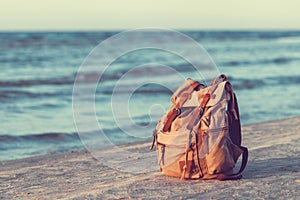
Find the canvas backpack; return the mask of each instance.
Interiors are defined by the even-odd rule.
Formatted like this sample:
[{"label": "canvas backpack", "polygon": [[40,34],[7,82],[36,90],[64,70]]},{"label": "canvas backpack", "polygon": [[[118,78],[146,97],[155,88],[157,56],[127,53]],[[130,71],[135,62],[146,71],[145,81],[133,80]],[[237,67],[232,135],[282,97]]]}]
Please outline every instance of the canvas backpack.
[{"label": "canvas backpack", "polygon": [[[172,105],[165,114],[159,121],[153,134],[152,150],[155,144],[158,158],[158,163],[160,170],[164,175],[186,179],[207,179],[230,180],[242,178],[241,173],[246,166],[248,157],[248,151],[246,147],[241,146],[241,127],[237,99],[231,85],[227,80],[226,76],[222,74],[215,79],[211,86],[206,87],[198,82],[188,78],[184,82],[175,92],[171,98]],[[240,155],[242,155],[242,161],[240,165],[240,169],[235,174],[234,169]]]}]

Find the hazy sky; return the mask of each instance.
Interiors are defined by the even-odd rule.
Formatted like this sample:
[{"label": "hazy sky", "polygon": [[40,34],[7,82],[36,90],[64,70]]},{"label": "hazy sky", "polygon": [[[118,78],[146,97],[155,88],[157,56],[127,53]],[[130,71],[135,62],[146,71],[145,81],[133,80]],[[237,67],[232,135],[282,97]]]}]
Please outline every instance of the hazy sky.
[{"label": "hazy sky", "polygon": [[115,29],[119,30],[135,28],[150,27],[160,27],[178,29],[300,29],[300,0],[193,0],[93,0],[0,0],[0,30],[88,30]]}]

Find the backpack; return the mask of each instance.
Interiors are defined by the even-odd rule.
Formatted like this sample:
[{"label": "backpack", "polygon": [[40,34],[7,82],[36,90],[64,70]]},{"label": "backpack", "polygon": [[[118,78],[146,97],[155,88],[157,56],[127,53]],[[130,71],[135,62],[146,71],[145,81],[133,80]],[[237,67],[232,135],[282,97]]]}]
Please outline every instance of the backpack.
[{"label": "backpack", "polygon": [[[241,172],[245,169],[248,158],[248,148],[241,146],[241,129],[237,99],[231,85],[227,80],[226,76],[222,74],[215,79],[211,86],[206,87],[202,84],[189,78],[177,89],[171,98],[172,105],[165,114],[159,121],[153,133],[153,140],[151,150],[156,145],[159,169],[164,175],[184,179],[207,179],[230,180],[239,179],[242,177]],[[233,171],[240,155],[242,155],[242,161],[239,171],[235,173]]]}]

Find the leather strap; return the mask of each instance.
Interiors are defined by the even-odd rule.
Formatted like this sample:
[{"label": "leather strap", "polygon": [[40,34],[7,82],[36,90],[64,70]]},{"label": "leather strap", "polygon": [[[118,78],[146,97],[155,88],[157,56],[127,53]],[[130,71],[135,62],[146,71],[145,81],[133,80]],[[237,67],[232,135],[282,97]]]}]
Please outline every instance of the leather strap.
[{"label": "leather strap", "polygon": [[217,76],[213,82],[212,85],[214,85],[218,84],[221,79],[223,80],[220,82],[227,81],[227,79],[226,75],[222,74],[218,76]]},{"label": "leather strap", "polygon": [[243,146],[238,146],[243,150],[242,157],[242,161],[241,166],[238,172],[230,176],[234,176],[242,173],[246,166],[248,161],[248,150],[247,148]]},{"label": "leather strap", "polygon": [[200,103],[200,108],[204,109],[204,108],[208,102],[210,98],[210,94],[209,93],[205,93],[207,94],[203,95],[201,105]]},{"label": "leather strap", "polygon": [[192,93],[200,84],[200,83],[196,81],[194,82],[193,82],[187,90],[179,96],[179,99],[175,106],[175,108],[179,108],[182,107],[182,106],[187,100],[188,99],[190,98]]},{"label": "leather strap", "polygon": [[210,99],[211,96],[217,87],[217,86],[222,78],[222,81],[220,82],[227,81],[227,77],[223,74],[219,75],[221,76],[216,77],[207,93],[202,96],[202,101],[200,105],[200,106],[203,110],[204,108]]},{"label": "leather strap", "polygon": [[150,148],[150,150],[153,150],[156,139],[157,135],[156,130],[154,130],[152,134],[153,135],[153,139],[152,144]]},{"label": "leather strap", "polygon": [[200,83],[196,81],[194,82],[193,82],[187,90],[187,91],[180,95],[177,103],[173,108],[173,109],[169,111],[167,115],[166,120],[164,123],[164,126],[162,130],[165,132],[169,131],[172,124],[172,123],[179,114],[180,116],[181,111],[180,110],[181,106],[189,99],[191,94],[200,84]]},{"label": "leather strap", "polygon": [[180,109],[178,108],[174,108],[169,114],[168,112],[167,119],[164,125],[163,130],[165,132],[169,131],[172,123],[175,119],[180,113]]}]

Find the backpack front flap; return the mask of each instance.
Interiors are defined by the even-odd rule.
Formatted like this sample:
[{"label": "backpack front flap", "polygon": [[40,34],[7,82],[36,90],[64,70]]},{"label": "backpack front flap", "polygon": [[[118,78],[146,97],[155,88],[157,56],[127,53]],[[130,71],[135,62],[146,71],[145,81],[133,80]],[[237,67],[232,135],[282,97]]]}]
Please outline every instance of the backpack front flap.
[{"label": "backpack front flap", "polygon": [[[190,139],[189,139],[191,130],[186,128],[190,120],[192,112],[197,105],[198,107],[198,99],[194,92],[195,90],[199,90],[202,86],[197,82],[191,79],[187,79],[174,93],[171,99],[172,105],[163,117],[159,121],[156,127],[155,133],[157,147],[158,161],[160,169],[165,175],[177,177],[181,177],[182,171],[182,161],[185,161],[185,157],[188,146],[189,148]],[[178,109],[178,115],[173,119],[172,112],[173,114],[174,109]],[[166,125],[171,117],[172,119],[171,124],[166,129]],[[193,106],[184,106],[187,104],[191,105]]]}]

